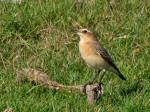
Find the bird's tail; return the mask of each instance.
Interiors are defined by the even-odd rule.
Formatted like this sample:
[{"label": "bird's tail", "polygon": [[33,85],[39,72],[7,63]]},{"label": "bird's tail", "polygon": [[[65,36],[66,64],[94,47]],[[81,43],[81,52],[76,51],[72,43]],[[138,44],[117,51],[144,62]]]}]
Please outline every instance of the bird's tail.
[{"label": "bird's tail", "polygon": [[126,80],[126,79],[123,74],[122,74],[119,70],[117,74],[122,80]]},{"label": "bird's tail", "polygon": [[113,66],[113,70],[112,70],[115,74],[116,72],[116,76],[117,74],[122,80],[126,80],[126,79],[122,73],[120,71],[117,66]]}]

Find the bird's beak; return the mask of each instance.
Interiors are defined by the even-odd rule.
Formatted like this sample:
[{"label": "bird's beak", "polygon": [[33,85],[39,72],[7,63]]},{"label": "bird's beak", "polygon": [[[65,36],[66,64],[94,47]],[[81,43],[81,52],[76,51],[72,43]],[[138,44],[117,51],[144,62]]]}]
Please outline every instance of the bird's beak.
[{"label": "bird's beak", "polygon": [[74,29],[76,28],[70,30],[78,35],[80,35],[80,32],[82,32],[78,29]]},{"label": "bird's beak", "polygon": [[81,32],[79,31],[78,30],[77,35],[79,35],[80,37]]}]

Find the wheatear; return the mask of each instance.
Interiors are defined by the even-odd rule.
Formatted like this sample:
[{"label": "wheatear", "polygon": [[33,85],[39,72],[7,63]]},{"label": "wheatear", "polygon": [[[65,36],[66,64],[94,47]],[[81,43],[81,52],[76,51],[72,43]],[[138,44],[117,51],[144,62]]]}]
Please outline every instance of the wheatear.
[{"label": "wheatear", "polygon": [[99,43],[94,34],[94,33],[86,29],[81,29],[77,31],[77,34],[80,36],[79,49],[81,56],[85,62],[86,62],[88,66],[94,68],[98,70],[98,74],[96,74],[95,79],[96,77],[99,73],[100,71],[104,69],[115,73],[116,74],[123,80],[127,80],[126,79],[120,71],[114,62],[112,58],[105,48]]}]

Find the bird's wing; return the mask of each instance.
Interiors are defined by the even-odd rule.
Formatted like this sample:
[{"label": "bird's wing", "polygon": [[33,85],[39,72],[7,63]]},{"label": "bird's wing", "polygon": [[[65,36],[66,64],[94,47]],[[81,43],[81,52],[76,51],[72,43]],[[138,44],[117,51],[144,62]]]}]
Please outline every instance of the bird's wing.
[{"label": "bird's wing", "polygon": [[113,58],[111,56],[104,47],[102,47],[99,43],[95,43],[94,45],[98,54],[102,56],[105,61],[114,68],[117,73],[117,74],[121,79],[126,80],[125,78],[120,71],[114,62]]},{"label": "bird's wing", "polygon": [[98,43],[95,43],[94,45],[96,49],[96,52],[104,58],[106,62],[107,62],[111,65],[114,66],[114,61],[110,54],[108,52],[104,47],[101,47],[103,46]]}]

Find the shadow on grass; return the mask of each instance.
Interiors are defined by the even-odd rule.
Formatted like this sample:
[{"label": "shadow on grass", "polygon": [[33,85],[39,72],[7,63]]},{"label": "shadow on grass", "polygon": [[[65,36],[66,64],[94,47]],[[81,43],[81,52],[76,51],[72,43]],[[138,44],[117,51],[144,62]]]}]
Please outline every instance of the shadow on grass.
[{"label": "shadow on grass", "polygon": [[130,95],[137,92],[141,92],[144,88],[142,84],[142,81],[140,80],[138,80],[134,82],[130,85],[125,88],[121,89],[120,94],[121,96],[125,96]]}]

